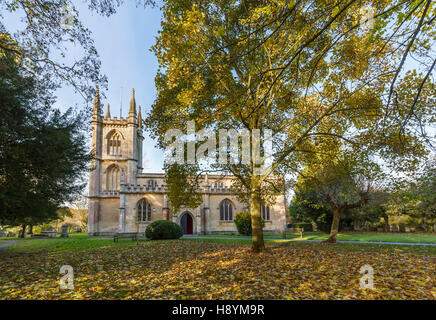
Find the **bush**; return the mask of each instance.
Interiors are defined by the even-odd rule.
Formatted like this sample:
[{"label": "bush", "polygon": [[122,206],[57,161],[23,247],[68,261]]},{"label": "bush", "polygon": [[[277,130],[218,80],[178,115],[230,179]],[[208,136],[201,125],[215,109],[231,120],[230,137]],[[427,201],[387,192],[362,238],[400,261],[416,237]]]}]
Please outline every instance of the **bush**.
[{"label": "bush", "polygon": [[307,223],[305,224],[301,224],[302,229],[303,227],[304,232],[313,232],[313,225],[311,223]]},{"label": "bush", "polygon": [[[250,212],[246,211],[244,211],[240,213],[237,213],[234,219],[234,223],[235,223],[239,234],[244,235],[250,236],[252,235],[251,216]],[[265,223],[263,219],[262,220],[262,228],[264,227]]]},{"label": "bush", "polygon": [[296,224],[291,224],[291,228],[303,228],[303,231],[306,232],[313,232],[313,225],[310,223],[298,223]]},{"label": "bush", "polygon": [[165,220],[159,220],[150,224],[146,229],[145,234],[146,238],[154,240],[165,239],[177,239],[182,236],[184,232],[181,226],[173,222]]}]

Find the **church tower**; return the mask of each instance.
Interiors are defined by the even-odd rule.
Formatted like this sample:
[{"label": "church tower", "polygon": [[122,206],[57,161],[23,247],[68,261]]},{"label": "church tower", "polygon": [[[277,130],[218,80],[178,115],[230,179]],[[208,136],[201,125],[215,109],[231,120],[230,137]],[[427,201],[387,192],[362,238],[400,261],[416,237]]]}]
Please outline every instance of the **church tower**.
[{"label": "church tower", "polygon": [[130,102],[130,106],[127,119],[114,117],[111,116],[109,103],[107,106],[105,117],[101,116],[101,103],[98,87],[96,91],[91,122],[92,132],[91,146],[93,151],[94,158],[92,162],[89,182],[88,235],[94,235],[101,234],[102,229],[106,229],[109,227],[100,224],[104,223],[101,216],[102,208],[102,199],[107,203],[113,203],[114,212],[110,214],[118,214],[123,206],[120,202],[121,179],[127,185],[137,186],[137,174],[142,172],[142,144],[143,140],[142,127],[142,117],[139,110],[139,114],[137,113],[136,106],[135,93],[133,88]]}]

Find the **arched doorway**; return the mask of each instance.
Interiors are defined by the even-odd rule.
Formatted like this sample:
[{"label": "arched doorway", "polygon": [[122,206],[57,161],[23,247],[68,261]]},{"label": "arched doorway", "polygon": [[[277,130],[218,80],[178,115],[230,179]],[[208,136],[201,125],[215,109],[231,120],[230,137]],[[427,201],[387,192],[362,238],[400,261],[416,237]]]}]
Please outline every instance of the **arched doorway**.
[{"label": "arched doorway", "polygon": [[181,217],[180,223],[184,231],[184,234],[192,234],[193,232],[193,220],[191,214],[188,212],[184,212]]}]

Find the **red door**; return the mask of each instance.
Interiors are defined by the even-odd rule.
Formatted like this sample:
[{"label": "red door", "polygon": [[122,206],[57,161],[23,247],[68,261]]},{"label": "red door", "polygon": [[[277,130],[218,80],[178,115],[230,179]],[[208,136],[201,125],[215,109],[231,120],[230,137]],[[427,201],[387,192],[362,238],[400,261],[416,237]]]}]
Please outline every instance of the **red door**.
[{"label": "red door", "polygon": [[193,223],[191,215],[187,213],[186,216],[187,214],[187,231],[186,233],[188,234],[192,234],[193,232]]},{"label": "red door", "polygon": [[193,220],[191,215],[187,212],[185,212],[182,216],[181,221],[181,225],[183,229],[185,234],[192,234],[193,232]]}]

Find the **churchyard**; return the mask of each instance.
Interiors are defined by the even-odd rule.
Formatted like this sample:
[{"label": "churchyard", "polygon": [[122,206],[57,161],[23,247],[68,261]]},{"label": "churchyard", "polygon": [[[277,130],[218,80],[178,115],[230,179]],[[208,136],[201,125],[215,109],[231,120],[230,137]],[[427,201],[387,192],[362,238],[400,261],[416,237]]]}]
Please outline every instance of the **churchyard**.
[{"label": "churchyard", "polygon": [[[136,241],[121,239],[116,243],[110,238],[88,237],[84,234],[72,234],[69,238],[19,240],[0,253],[0,299],[308,299],[436,299],[436,246],[353,243],[340,243],[332,244],[286,240],[267,240],[265,252],[254,254],[250,249],[251,239],[235,238],[186,239],[153,241],[142,239]],[[361,287],[361,266],[370,266],[374,272],[373,289]],[[66,274],[59,272],[63,266],[71,266],[73,271],[72,287],[62,289],[60,282]],[[435,243],[436,235],[421,235],[427,243]]]}]

